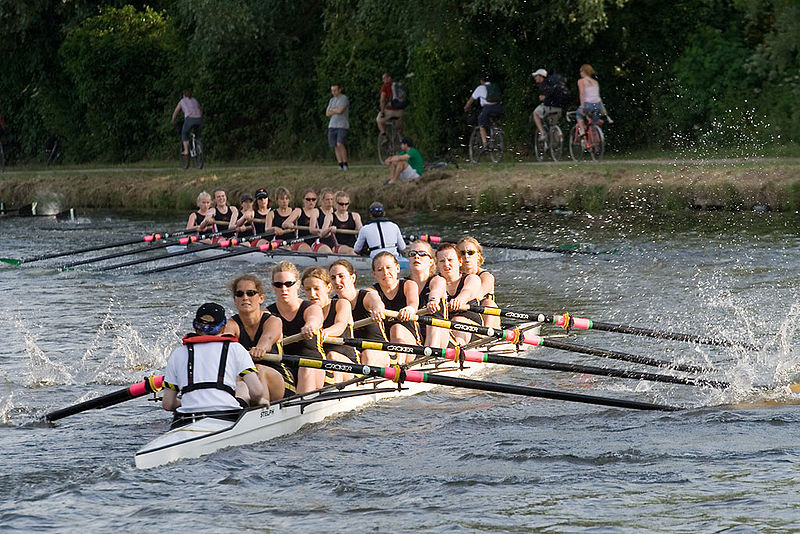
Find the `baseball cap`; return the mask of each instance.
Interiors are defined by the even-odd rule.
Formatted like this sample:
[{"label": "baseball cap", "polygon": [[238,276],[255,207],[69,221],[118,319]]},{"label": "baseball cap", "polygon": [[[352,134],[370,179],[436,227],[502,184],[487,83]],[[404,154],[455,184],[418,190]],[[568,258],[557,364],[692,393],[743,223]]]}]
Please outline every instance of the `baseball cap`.
[{"label": "baseball cap", "polygon": [[256,191],[255,196],[256,199],[265,198],[269,198],[269,195],[266,189],[262,188],[261,188]]},{"label": "baseball cap", "polygon": [[548,74],[546,70],[541,68],[532,73],[532,77],[539,76],[541,76],[546,78]]},{"label": "baseball cap", "polygon": [[193,325],[194,328],[203,332],[203,333],[213,335],[219,333],[226,322],[225,309],[217,303],[210,302],[202,304],[197,310]]},{"label": "baseball cap", "polygon": [[243,193],[240,198],[240,202],[251,201],[255,200],[254,199],[254,197],[248,193]]},{"label": "baseball cap", "polygon": [[370,213],[383,213],[385,210],[384,205],[380,202],[376,201],[371,204],[370,203],[369,209]]}]

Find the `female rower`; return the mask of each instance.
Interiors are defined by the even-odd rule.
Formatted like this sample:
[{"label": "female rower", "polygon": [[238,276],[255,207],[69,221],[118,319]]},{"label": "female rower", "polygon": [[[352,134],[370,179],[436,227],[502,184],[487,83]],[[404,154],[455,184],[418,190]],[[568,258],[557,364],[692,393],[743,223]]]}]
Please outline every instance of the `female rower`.
[{"label": "female rower", "polygon": [[[256,206],[254,212],[254,217],[252,222],[254,231],[257,235],[261,235],[267,232],[267,229],[271,227],[271,221],[270,219],[272,211],[269,207],[269,196],[266,189],[262,188],[256,191],[255,196]],[[251,246],[258,246],[269,242],[268,237],[263,237],[253,242]]]},{"label": "female rower", "polygon": [[[416,314],[419,302],[419,293],[417,283],[412,280],[399,278],[400,268],[397,258],[392,253],[384,251],[377,254],[372,261],[372,274],[378,282],[372,286],[378,293],[386,309],[398,312],[398,321],[391,325],[389,336],[390,341],[411,344],[419,344],[421,340],[417,322],[411,322],[412,317]],[[405,363],[403,356],[398,354],[399,363]],[[383,318],[377,316],[373,313],[374,318]]]},{"label": "female rower", "polygon": [[[343,191],[338,191],[335,195],[335,211],[325,217],[322,227],[322,235],[329,231],[335,239],[336,244],[333,248],[334,252],[345,254],[355,254],[353,247],[355,245],[357,232],[361,229],[362,225],[361,217],[359,213],[353,213],[349,211],[350,197]],[[356,233],[338,232],[341,229],[352,231]]]},{"label": "female rower", "polygon": [[205,219],[200,224],[200,231],[204,230],[212,226],[215,232],[225,229],[232,229],[238,216],[238,211],[236,207],[228,206],[226,192],[221,188],[216,188],[213,192],[214,206],[207,214]]},{"label": "female rower", "polygon": [[335,251],[336,243],[336,239],[330,233],[330,231],[323,231],[325,220],[334,213],[334,193],[332,189],[328,188],[324,188],[320,191],[319,198],[320,200],[318,208],[318,216],[310,222],[311,233],[319,235],[317,243],[314,247],[314,252],[322,252],[329,253]]},{"label": "female rower", "polygon": [[[463,273],[478,275],[481,281],[481,290],[478,299],[481,306],[490,307],[497,307],[495,299],[495,276],[482,268],[484,261],[482,246],[474,237],[468,236],[459,240],[457,245],[462,262],[461,269]],[[492,315],[484,315],[484,324],[489,327],[496,328],[500,328],[500,317]]]},{"label": "female rower", "polygon": [[[301,280],[307,300],[319,306],[323,311],[322,340],[334,337],[353,337],[352,328],[352,312],[350,304],[347,300],[338,298],[331,301],[330,294],[332,289],[331,276],[327,269],[320,267],[308,267],[302,272]],[[359,363],[356,351],[351,346],[322,343],[327,359],[351,363]],[[317,372],[315,378],[314,389],[318,389],[324,386],[325,382],[339,382],[351,379],[352,375],[339,372],[330,372],[323,374]]]},{"label": "female rower", "polygon": [[272,227],[275,236],[289,236],[289,228],[293,227],[294,223],[293,215],[295,214],[295,210],[290,206],[291,200],[291,195],[287,188],[281,186],[276,189],[275,194],[276,194],[277,208],[272,210],[268,219],[267,225]]},{"label": "female rower", "polygon": [[[261,279],[254,275],[240,275],[229,284],[237,312],[225,325],[222,333],[234,335],[256,361],[269,351],[264,349],[264,344],[270,346],[280,338],[281,326],[280,320],[261,309],[265,298],[265,288]],[[293,383],[294,378],[286,367],[281,364],[256,364],[259,378],[271,402],[279,400],[285,396],[287,383]],[[258,346],[262,339],[269,342]]]},{"label": "female rower", "polygon": [[[437,311],[438,307],[429,301],[431,284],[444,286],[440,277],[436,277],[436,265],[432,246],[427,241],[417,240],[410,244],[407,254],[409,261],[410,279],[417,283],[419,294],[419,306],[427,306],[431,312]],[[446,329],[426,326],[424,344],[443,348],[447,346],[449,335]]]},{"label": "female rower", "polygon": [[[284,227],[291,226],[295,226],[310,227],[311,220],[318,218],[318,211],[316,207],[317,195],[313,189],[307,189],[303,194],[303,207],[295,208],[290,216],[284,223]],[[308,252],[313,251],[312,246],[314,242],[309,237],[313,235],[309,230],[305,229],[301,230],[297,229],[295,233],[295,238],[301,238],[308,237],[310,239],[295,243],[290,248],[295,251]]]},{"label": "female rower", "polygon": [[[441,243],[436,252],[436,260],[439,276],[445,283],[432,286],[429,301],[431,312],[439,308],[439,302],[444,302],[443,310],[445,317],[455,322],[467,322],[477,324],[482,324],[482,316],[476,312],[460,310],[463,305],[477,304],[481,289],[481,280],[476,274],[462,274],[460,257],[456,245],[452,243]],[[451,330],[450,335],[454,343],[461,345],[468,343],[471,337],[469,333]]]},{"label": "female rower", "polygon": [[243,193],[240,198],[240,205],[239,216],[233,223],[235,229],[238,236],[246,238],[255,235],[255,230],[252,221],[254,217],[254,211],[253,206],[254,200],[253,196],[248,193]]},{"label": "female rower", "polygon": [[[282,321],[282,334],[284,338],[300,334],[303,339],[299,341],[283,344],[283,353],[318,358],[324,358],[324,354],[318,347],[316,335],[323,325],[323,314],[321,308],[316,304],[303,300],[298,296],[299,286],[299,274],[295,265],[287,261],[280,261],[272,270],[272,285],[277,299],[275,303],[268,306],[267,310]],[[297,379],[296,386],[296,393],[300,394],[313,391],[320,375],[324,378],[324,371],[305,367],[300,368],[296,365],[288,366]]]},{"label": "female rower", "polygon": [[[356,289],[355,284],[356,278],[355,269],[349,261],[341,259],[332,263],[329,268],[333,288],[339,300],[350,302],[353,321],[355,322],[370,318],[378,320],[355,329],[353,333],[353,338],[372,340],[390,341],[382,328],[382,320],[385,307],[377,292],[372,289]],[[381,365],[388,354],[380,351],[369,349],[361,351],[361,363],[368,365]]]},{"label": "female rower", "polygon": [[190,214],[187,223],[186,229],[191,230],[198,231],[201,223],[206,217],[211,207],[211,196],[207,191],[202,191],[197,197],[196,202],[198,209]]}]

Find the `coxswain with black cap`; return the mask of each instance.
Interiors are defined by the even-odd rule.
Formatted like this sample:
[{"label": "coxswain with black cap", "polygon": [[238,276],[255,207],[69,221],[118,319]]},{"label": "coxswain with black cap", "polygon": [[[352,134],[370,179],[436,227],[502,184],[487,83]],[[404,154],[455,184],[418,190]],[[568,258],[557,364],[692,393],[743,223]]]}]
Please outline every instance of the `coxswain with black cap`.
[{"label": "coxswain with black cap", "polygon": [[385,209],[382,203],[376,201],[369,206],[370,219],[360,230],[353,248],[355,252],[360,254],[363,249],[369,250],[370,259],[385,251],[391,253],[396,257],[407,248],[399,226],[385,217]]},{"label": "coxswain with black cap", "polygon": [[[201,415],[208,416],[236,414],[243,407],[269,404],[250,355],[235,337],[219,335],[227,321],[224,308],[216,303],[206,303],[198,308],[193,324],[195,332],[184,337],[182,345],[173,350],[168,359],[164,379],[164,393],[161,404],[165,410],[176,412],[176,420],[188,420]],[[243,379],[237,390],[237,376]]]}]

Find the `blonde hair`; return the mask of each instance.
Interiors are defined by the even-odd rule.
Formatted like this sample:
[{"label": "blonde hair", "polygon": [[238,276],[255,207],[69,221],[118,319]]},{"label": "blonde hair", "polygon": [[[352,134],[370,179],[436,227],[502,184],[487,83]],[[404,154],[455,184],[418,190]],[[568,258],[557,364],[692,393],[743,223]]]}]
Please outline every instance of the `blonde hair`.
[{"label": "blonde hair", "polygon": [[580,71],[590,77],[594,77],[596,73],[592,66],[589,64],[584,64],[580,67]]},{"label": "blonde hair", "polygon": [[289,272],[294,273],[296,278],[299,278],[299,273],[297,267],[292,263],[288,261],[284,260],[279,262],[272,268],[271,273],[271,278],[274,279],[275,275],[282,272]]},{"label": "blonde hair", "polygon": [[319,197],[321,198],[328,194],[335,196],[334,192],[332,188],[324,188],[319,191]]},{"label": "blonde hair", "polygon": [[282,186],[279,186],[275,191],[275,198],[278,199],[285,196],[291,199],[291,194],[287,188]]},{"label": "blonde hair", "polygon": [[330,274],[328,270],[322,267],[315,266],[311,266],[306,268],[302,273],[300,281],[304,285],[305,280],[309,278],[316,278],[320,280],[326,284],[331,284],[331,278]]},{"label": "blonde hair", "polygon": [[196,203],[199,208],[201,200],[206,199],[210,201],[212,200],[212,197],[207,191],[203,191],[197,196]]},{"label": "blonde hair", "polygon": [[235,294],[236,289],[241,282],[245,281],[249,281],[253,283],[257,292],[261,295],[265,295],[266,290],[263,282],[258,276],[251,274],[245,274],[236,277],[227,285],[232,294]]},{"label": "blonde hair", "polygon": [[477,239],[471,236],[467,236],[460,239],[457,243],[458,246],[463,245],[461,244],[469,243],[475,246],[478,252],[478,267],[482,266],[484,262],[483,250],[480,244]]},{"label": "blonde hair", "polygon": [[335,200],[346,197],[349,199],[350,197],[350,195],[346,192],[342,190],[338,191],[337,191],[334,196]]},{"label": "blonde hair", "polygon": [[435,258],[435,253],[432,247],[428,241],[424,241],[418,239],[409,244],[409,248],[415,245],[419,245],[427,252],[430,254],[431,261],[431,265],[429,271],[429,275],[432,276],[436,273],[437,268]]}]

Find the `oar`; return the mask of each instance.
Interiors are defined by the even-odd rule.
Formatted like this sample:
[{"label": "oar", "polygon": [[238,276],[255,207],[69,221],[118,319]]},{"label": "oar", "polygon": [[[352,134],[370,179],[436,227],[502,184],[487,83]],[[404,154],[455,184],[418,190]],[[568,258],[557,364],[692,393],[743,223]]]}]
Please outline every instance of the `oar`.
[{"label": "oar", "polygon": [[[346,234],[353,235],[358,235],[359,231],[351,229],[341,229],[337,228],[336,233]],[[310,227],[306,226],[293,226],[292,229],[302,230],[307,231],[311,231]],[[321,228],[318,228],[318,231],[321,231]]]},{"label": "oar", "polygon": [[464,361],[505,365],[612,377],[679,384],[724,389],[730,387],[730,383],[720,381],[697,378],[689,378],[643,372],[564,363],[514,356],[510,356],[489,352],[451,348],[440,348],[399,343],[335,337],[325,339],[327,343],[348,345],[362,350],[371,349],[407,353],[431,357],[438,357],[455,361]]},{"label": "oar", "polygon": [[516,330],[500,329],[495,329],[469,323],[454,322],[425,316],[418,316],[414,319],[423,324],[497,338],[514,344],[523,343],[535,346],[541,346],[594,355],[653,366],[669,368],[686,372],[709,372],[709,370],[702,367],[692,365],[675,363],[667,361],[615,351],[581,346],[547,339],[541,336]]},{"label": "oar", "polygon": [[171,237],[177,237],[197,233],[193,230],[184,230],[170,233],[156,233],[150,234],[134,239],[126,241],[89,247],[63,252],[47,254],[24,259],[4,258],[0,258],[0,261],[14,265],[19,265],[24,263],[28,263],[83,253],[136,244],[143,242],[150,242]]},{"label": "oar", "polygon": [[74,261],[61,265],[60,268],[65,269],[81,265],[103,261],[109,259],[117,258],[163,248],[175,245],[186,245],[191,242],[204,239],[228,235],[236,232],[232,229],[208,234],[204,234],[200,236],[192,236],[184,237],[169,241],[164,240],[164,242],[155,244],[155,241],[151,242],[148,246],[132,250],[128,250],[96,257]]},{"label": "oar", "polygon": [[[190,261],[172,265],[141,271],[137,274],[151,274],[181,268],[187,266],[219,260],[257,252],[265,252],[276,249],[282,246],[301,242],[311,238],[316,238],[316,236],[305,236],[307,237],[286,241],[274,241],[254,247],[246,248],[242,250],[238,250],[215,256],[200,258]],[[219,244],[221,249],[243,242],[259,238],[259,236],[251,236],[240,240],[233,239],[229,242],[221,241]]]},{"label": "oar", "polygon": [[151,376],[140,382],[133,384],[121,390],[87,401],[65,408],[51,412],[45,415],[45,419],[50,422],[91,409],[101,409],[152,393],[161,391],[163,383],[163,376]]},{"label": "oar", "polygon": [[[572,245],[550,246],[525,245],[510,243],[503,243],[481,242],[481,246],[487,248],[504,248],[508,249],[547,252],[566,254],[581,254],[596,255],[612,253],[616,251],[595,251],[585,250],[578,244]],[[448,238],[423,234],[418,236],[409,235],[408,240],[411,241],[418,239],[435,244],[446,242],[456,243],[459,238]]]},{"label": "oar", "polygon": [[746,348],[750,350],[760,350],[756,346],[742,342],[730,340],[722,340],[709,337],[661,330],[644,328],[627,325],[599,322],[567,314],[557,315],[549,315],[538,313],[528,313],[474,305],[463,308],[480,313],[525,321],[531,320],[551,323],[566,328],[572,328],[586,330],[597,330],[637,335],[641,336],[689,342],[710,345],[730,347],[736,346]]},{"label": "oar", "polygon": [[302,356],[269,354],[257,363],[287,363],[300,366],[384,378],[401,384],[405,382],[428,383],[447,386],[510,394],[623,408],[643,410],[676,411],[681,409],[673,406],[573,393],[509,384],[460,378],[396,367],[382,367],[353,364],[337,361],[303,357]]},{"label": "oar", "polygon": [[[187,254],[193,254],[200,251],[219,247],[218,243],[200,243],[190,248],[186,242],[187,246],[184,250],[174,252],[161,256],[141,258],[96,269],[94,271],[106,271],[130,266],[153,261],[168,259]],[[216,237],[233,232],[235,230],[226,230],[224,231],[201,235],[191,241],[194,243],[207,239]],[[256,236],[250,236],[249,240],[256,238],[266,237],[272,234],[272,230],[270,229],[265,232]],[[177,244],[183,245],[186,238],[184,238]]]}]

